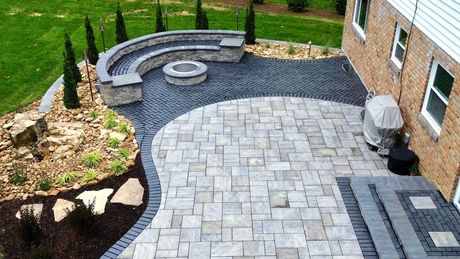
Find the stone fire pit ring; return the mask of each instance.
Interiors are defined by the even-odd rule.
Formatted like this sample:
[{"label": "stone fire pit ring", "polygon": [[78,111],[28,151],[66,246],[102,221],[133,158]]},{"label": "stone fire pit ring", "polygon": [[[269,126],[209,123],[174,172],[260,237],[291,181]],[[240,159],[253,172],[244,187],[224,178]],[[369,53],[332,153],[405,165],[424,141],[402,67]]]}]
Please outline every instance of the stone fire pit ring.
[{"label": "stone fire pit ring", "polygon": [[200,83],[207,79],[207,66],[200,62],[189,60],[182,60],[169,63],[163,67],[163,71],[165,74],[165,78],[167,82],[176,85],[195,85]]}]

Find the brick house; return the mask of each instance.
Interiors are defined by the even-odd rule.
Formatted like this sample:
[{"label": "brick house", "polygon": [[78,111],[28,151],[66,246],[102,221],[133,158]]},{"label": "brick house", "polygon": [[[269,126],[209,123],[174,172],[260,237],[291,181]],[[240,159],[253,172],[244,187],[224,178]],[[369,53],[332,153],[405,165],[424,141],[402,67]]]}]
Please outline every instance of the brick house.
[{"label": "brick house", "polygon": [[460,0],[348,0],[343,36],[343,48],[354,69],[368,89],[379,95],[392,95],[399,104],[405,122],[404,131],[410,134],[411,138],[409,144],[410,148],[415,151],[420,159],[419,170],[429,180],[437,186],[446,199],[454,202],[459,209],[460,188],[457,188],[460,171]]}]

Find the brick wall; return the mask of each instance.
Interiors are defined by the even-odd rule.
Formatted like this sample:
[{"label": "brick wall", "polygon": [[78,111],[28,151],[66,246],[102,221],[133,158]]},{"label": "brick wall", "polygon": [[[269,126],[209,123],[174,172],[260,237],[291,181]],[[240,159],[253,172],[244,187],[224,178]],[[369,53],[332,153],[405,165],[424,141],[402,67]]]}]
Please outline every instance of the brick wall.
[{"label": "brick wall", "polygon": [[[446,199],[452,200],[460,172],[460,65],[442,50],[416,27],[413,28],[410,44],[407,49],[404,72],[401,81],[398,76],[400,71],[390,60],[397,22],[409,33],[411,23],[385,0],[372,0],[369,13],[368,24],[365,40],[361,37],[352,23],[355,4],[355,0],[350,0],[348,3],[343,36],[343,48],[366,87],[380,95],[391,95],[398,101],[401,84],[403,85],[400,106],[405,123],[404,130],[411,134],[410,148],[414,150],[420,159],[419,169],[423,175],[436,185]],[[437,59],[448,71],[454,75],[455,79],[439,138],[435,140],[429,133],[429,128],[420,118],[433,58]]]}]

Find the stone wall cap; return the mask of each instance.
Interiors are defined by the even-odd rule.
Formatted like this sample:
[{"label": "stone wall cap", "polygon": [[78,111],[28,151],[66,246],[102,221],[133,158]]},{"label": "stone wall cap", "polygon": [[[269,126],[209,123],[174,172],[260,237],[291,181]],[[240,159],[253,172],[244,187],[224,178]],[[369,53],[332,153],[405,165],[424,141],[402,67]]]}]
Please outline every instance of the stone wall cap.
[{"label": "stone wall cap", "polygon": [[240,48],[244,43],[244,39],[240,38],[223,38],[219,45],[221,47],[236,48]]},{"label": "stone wall cap", "polygon": [[113,87],[117,87],[129,85],[138,84],[142,83],[143,81],[139,74],[137,73],[131,73],[127,74],[114,76],[112,77],[113,83]]}]

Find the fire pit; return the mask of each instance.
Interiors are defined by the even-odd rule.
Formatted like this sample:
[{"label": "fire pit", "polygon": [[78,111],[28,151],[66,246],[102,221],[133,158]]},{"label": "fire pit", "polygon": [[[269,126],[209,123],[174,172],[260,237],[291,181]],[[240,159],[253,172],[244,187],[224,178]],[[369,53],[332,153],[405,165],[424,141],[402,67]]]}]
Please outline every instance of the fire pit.
[{"label": "fire pit", "polygon": [[188,60],[182,60],[180,61],[176,61],[168,64],[163,67],[163,72],[165,73],[165,77],[166,81],[172,84],[177,85],[195,85],[200,83],[207,79],[207,66],[200,62]]}]

